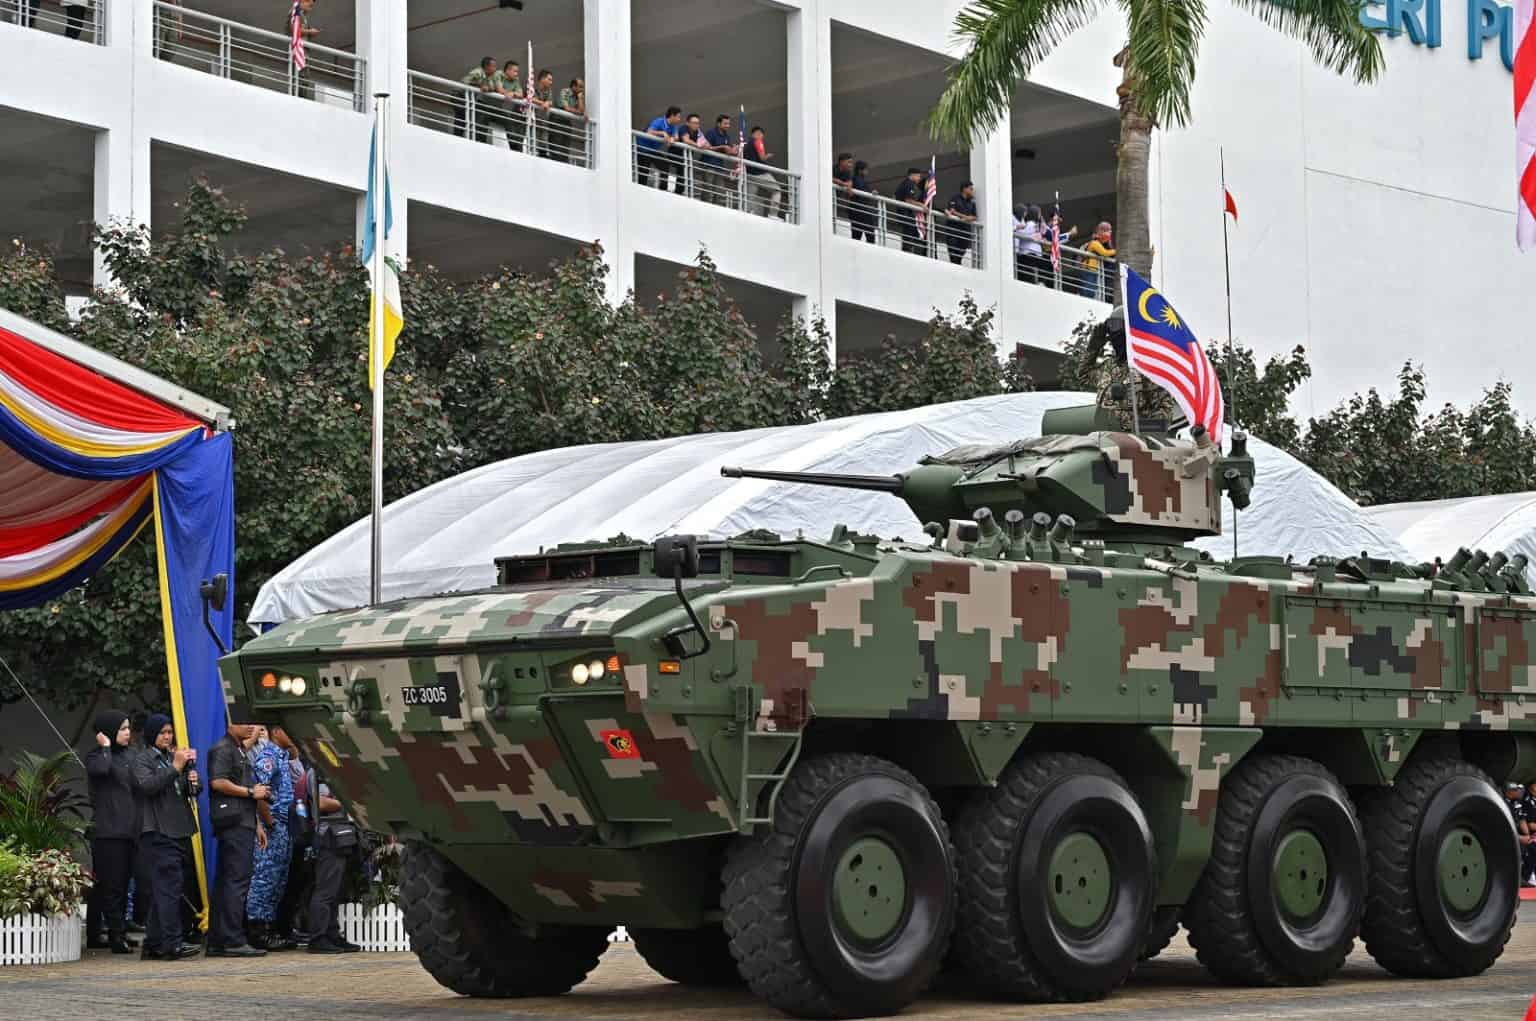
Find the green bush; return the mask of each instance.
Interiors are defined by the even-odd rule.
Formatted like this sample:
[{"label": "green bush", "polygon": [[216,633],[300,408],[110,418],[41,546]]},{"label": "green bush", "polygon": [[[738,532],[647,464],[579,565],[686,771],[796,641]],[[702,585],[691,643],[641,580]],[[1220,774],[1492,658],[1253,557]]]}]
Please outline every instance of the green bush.
[{"label": "green bush", "polygon": [[64,850],[51,849],[32,854],[18,853],[11,841],[0,845],[0,918],[26,914],[37,914],[50,917],[73,912],[82,902],[93,881],[90,873]]},{"label": "green bush", "polygon": [[65,851],[81,844],[84,830],[83,808],[87,799],[68,786],[72,755],[67,751],[46,758],[23,752],[19,763],[10,774],[0,774],[0,843],[7,843],[24,855],[52,850]]}]

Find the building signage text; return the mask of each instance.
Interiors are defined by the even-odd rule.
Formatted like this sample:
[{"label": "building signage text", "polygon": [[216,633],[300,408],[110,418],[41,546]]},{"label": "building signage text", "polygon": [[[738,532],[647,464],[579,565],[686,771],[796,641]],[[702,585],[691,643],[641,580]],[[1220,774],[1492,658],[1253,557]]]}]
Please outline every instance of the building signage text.
[{"label": "building signage text", "polygon": [[[1360,7],[1360,22],[1369,29],[1384,32],[1394,37],[1406,34],[1413,44],[1435,48],[1442,46],[1442,0],[1366,0]],[[1467,55],[1470,60],[1482,60],[1485,44],[1497,39],[1501,58],[1507,70],[1514,71],[1514,33],[1512,8],[1490,0],[1465,0],[1467,12]]]}]

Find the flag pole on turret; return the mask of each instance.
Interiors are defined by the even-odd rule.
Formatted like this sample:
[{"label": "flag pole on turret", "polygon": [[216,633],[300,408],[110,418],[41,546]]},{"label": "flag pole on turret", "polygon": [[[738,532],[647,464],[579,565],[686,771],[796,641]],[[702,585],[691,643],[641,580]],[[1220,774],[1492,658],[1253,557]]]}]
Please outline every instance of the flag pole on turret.
[{"label": "flag pole on turret", "polygon": [[[1232,324],[1232,298],[1227,216],[1236,222],[1238,216],[1235,202],[1225,182],[1224,148],[1219,149],[1221,183],[1223,194],[1223,208],[1222,215],[1227,327],[1227,376],[1231,394],[1227,404],[1229,422],[1235,432],[1238,422],[1237,403],[1238,389],[1235,371],[1235,345]],[[1233,557],[1238,557],[1238,532],[1237,517],[1234,510],[1233,521]]]}]

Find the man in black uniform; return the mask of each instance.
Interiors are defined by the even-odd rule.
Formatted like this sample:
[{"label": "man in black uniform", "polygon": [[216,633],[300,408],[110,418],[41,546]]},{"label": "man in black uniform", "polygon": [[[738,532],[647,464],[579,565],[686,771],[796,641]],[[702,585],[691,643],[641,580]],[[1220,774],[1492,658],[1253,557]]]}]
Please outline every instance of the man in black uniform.
[{"label": "man in black uniform", "polygon": [[897,225],[902,238],[902,250],[909,253],[925,254],[924,241],[918,230],[917,217],[918,210],[925,208],[922,171],[916,168],[910,168],[895,193],[895,201],[911,208],[891,209],[890,218],[897,220]]},{"label": "man in black uniform", "polygon": [[1518,782],[1510,781],[1505,784],[1505,794],[1515,824],[1520,848],[1521,862],[1520,878],[1522,887],[1533,887],[1530,876],[1536,862],[1533,858],[1533,849],[1536,845],[1536,819],[1531,814],[1526,800],[1527,794],[1525,787]]},{"label": "man in black uniform", "polygon": [[317,823],[314,838],[314,884],[308,910],[308,922],[311,932],[307,949],[309,953],[330,954],[356,952],[362,947],[347,941],[341,936],[336,909],[348,861],[357,852],[359,837],[356,826],[345,814],[341,804],[311,770],[307,784],[309,790],[315,792],[312,806]]},{"label": "man in black uniform", "polygon": [[141,836],[138,853],[146,859],[150,888],[139,893],[150,898],[146,935],[141,952],[142,959],[174,960],[196,956],[200,948],[181,941],[180,905],[183,883],[180,842],[196,833],[196,825],[189,799],[197,795],[198,776],[194,768],[195,750],[174,747],[174,733],[170,719],[156,713],[146,719],[145,734],[148,745],[140,754],[133,767],[134,785],[141,799]]},{"label": "man in black uniform", "polygon": [[211,819],[218,844],[217,873],[213,896],[207,952],[210,957],[263,957],[267,951],[248,945],[244,930],[246,905],[254,867],[254,847],[265,844],[265,832],[257,816],[256,803],[270,796],[268,786],[254,783],[251,764],[243,746],[253,729],[249,724],[229,722],[225,734],[208,753]]},{"label": "man in black uniform", "polygon": [[966,181],[959,192],[950,199],[947,206],[948,219],[943,222],[944,235],[951,263],[961,265],[967,251],[974,245],[974,225],[978,219],[977,208],[974,198],[974,182]]}]

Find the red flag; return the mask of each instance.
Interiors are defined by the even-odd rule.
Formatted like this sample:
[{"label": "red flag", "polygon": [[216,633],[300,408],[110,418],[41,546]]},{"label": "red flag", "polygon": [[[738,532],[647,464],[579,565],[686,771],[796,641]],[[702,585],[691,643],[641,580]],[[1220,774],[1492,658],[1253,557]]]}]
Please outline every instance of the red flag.
[{"label": "red flag", "polygon": [[1536,996],[1534,996],[1523,1021],[1536,1021]]},{"label": "red flag", "polygon": [[1235,201],[1229,190],[1224,188],[1225,208],[1225,213],[1230,214],[1236,223],[1238,220],[1238,213]]},{"label": "red flag", "polygon": [[290,50],[292,63],[296,70],[301,71],[305,70],[307,63],[303,25],[303,16],[300,4],[296,1],[291,12],[290,23]]}]

